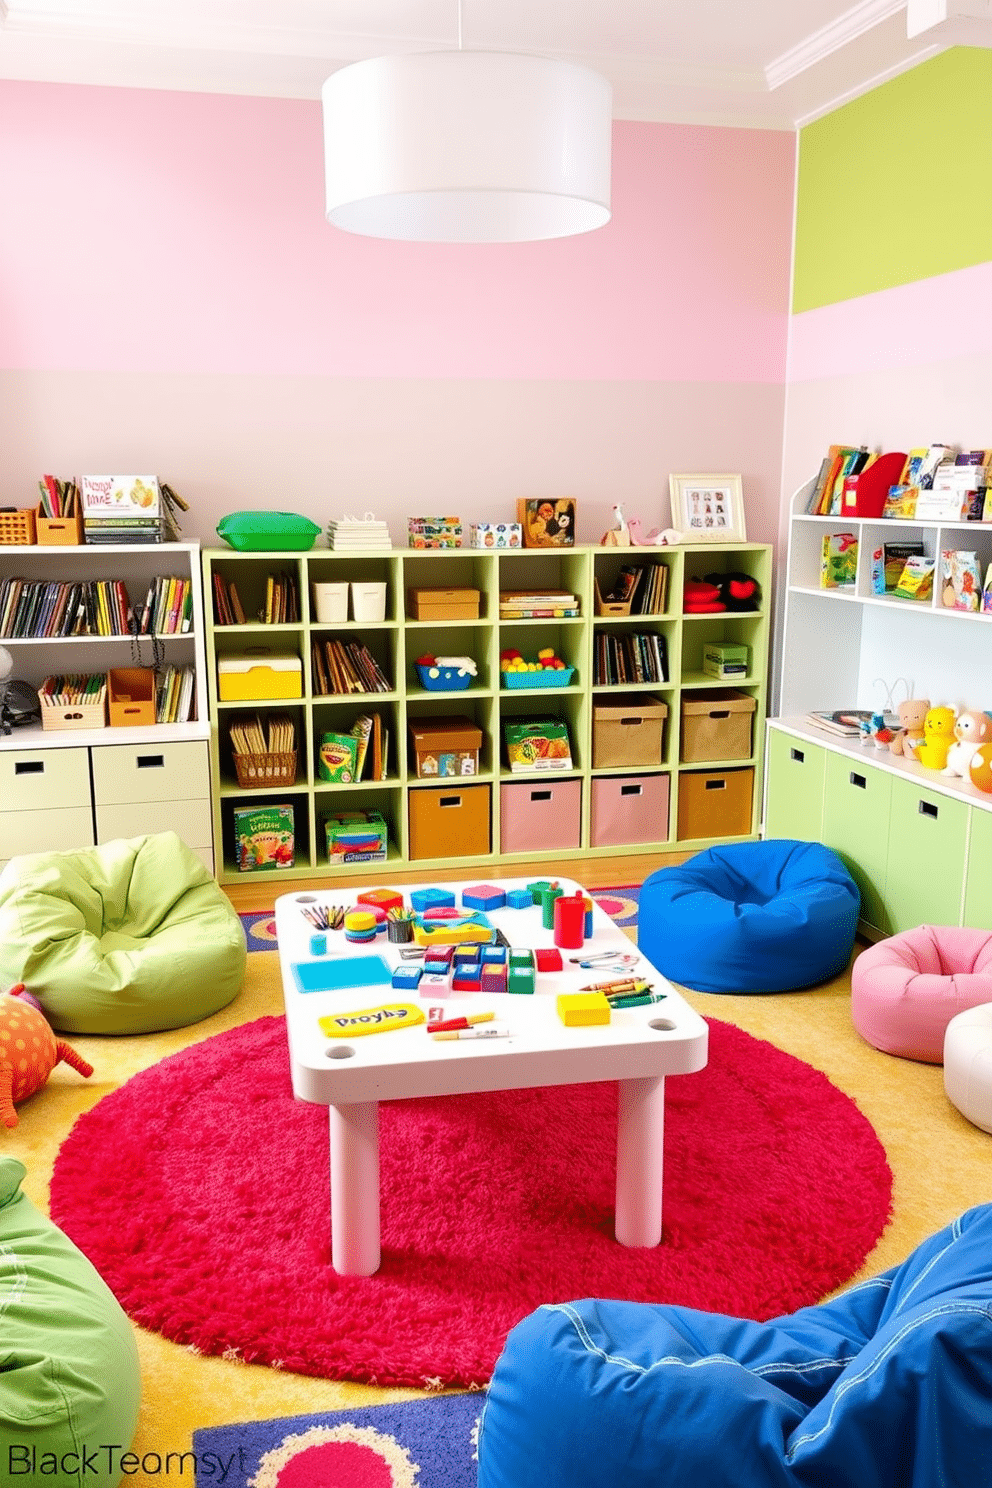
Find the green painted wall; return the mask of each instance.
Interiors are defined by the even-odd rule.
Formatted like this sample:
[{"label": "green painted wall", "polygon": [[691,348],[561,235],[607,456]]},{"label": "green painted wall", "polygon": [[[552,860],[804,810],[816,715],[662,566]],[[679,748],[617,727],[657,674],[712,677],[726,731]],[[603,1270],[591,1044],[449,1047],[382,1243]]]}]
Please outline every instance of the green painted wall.
[{"label": "green painted wall", "polygon": [[800,132],[793,313],[967,267],[992,257],[992,49],[953,48],[803,128]]}]

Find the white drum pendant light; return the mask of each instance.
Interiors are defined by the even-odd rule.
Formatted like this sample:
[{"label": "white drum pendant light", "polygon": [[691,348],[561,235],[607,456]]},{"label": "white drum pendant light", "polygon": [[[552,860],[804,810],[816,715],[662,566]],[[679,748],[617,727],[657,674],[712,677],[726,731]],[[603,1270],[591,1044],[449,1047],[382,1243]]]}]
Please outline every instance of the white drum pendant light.
[{"label": "white drum pendant light", "polygon": [[535,56],[458,49],[439,53],[392,56],[354,63],[331,74],[323,87],[327,219],[348,232],[381,238],[441,242],[509,242],[566,237],[599,228],[610,220],[611,88],[606,79],[585,67]]}]

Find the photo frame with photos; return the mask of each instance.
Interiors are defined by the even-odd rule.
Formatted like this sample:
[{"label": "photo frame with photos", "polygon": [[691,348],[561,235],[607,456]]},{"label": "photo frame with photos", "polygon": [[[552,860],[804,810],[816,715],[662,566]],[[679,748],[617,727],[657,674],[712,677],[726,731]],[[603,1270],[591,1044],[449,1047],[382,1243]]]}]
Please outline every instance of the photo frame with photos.
[{"label": "photo frame with photos", "polygon": [[742,491],[742,477],[738,474],[673,474],[669,476],[671,507],[671,525],[686,543],[746,541],[746,527]]}]

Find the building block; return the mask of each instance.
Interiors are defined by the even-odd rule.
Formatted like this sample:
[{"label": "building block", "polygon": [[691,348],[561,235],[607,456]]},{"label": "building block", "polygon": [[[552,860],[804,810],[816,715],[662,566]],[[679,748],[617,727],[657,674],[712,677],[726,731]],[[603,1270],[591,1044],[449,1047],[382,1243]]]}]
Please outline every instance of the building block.
[{"label": "building block", "polygon": [[373,888],[359,892],[356,897],[357,903],[376,906],[386,912],[393,907],[402,908],[404,903],[402,894],[393,889],[385,888]]},{"label": "building block", "polygon": [[511,908],[520,909],[531,907],[535,901],[529,889],[523,888],[517,888],[508,891],[506,895],[506,905]]},{"label": "building block", "polygon": [[542,905],[541,893],[552,886],[550,881],[540,880],[528,884],[526,887],[527,891],[531,896],[531,903],[534,905]]},{"label": "building block", "polygon": [[541,972],[556,972],[563,970],[563,961],[559,950],[555,948],[538,948],[535,953],[537,970]]},{"label": "building block", "polygon": [[455,946],[453,952],[453,964],[456,966],[460,964],[477,962],[480,958],[479,949],[478,945],[466,945],[465,944]]},{"label": "building block", "polygon": [[454,905],[430,905],[423,913],[424,918],[430,920],[436,920],[459,919],[465,912]]},{"label": "building block", "polygon": [[395,989],[412,991],[417,989],[422,977],[421,966],[404,963],[393,971],[391,983]]},{"label": "building block", "polygon": [[533,968],[527,967],[511,967],[509,971],[507,987],[508,992],[512,994],[535,994],[535,974]]},{"label": "building block", "polygon": [[511,947],[509,951],[509,963],[511,967],[518,967],[533,968],[534,964],[534,952],[529,948],[518,948]]},{"label": "building block", "polygon": [[488,965],[483,964],[480,980],[481,985],[480,990],[489,993],[506,993],[508,984],[507,968],[503,966]]},{"label": "building block", "polygon": [[478,912],[474,912],[457,921],[449,920],[432,921],[424,917],[414,923],[414,937],[417,943],[427,945],[434,943],[441,944],[471,943],[478,944],[489,944],[493,942],[495,933],[486,917]]},{"label": "building block", "polygon": [[590,1026],[610,1023],[610,1005],[605,995],[601,992],[561,994],[557,997],[557,1012],[564,1026]]},{"label": "building block", "polygon": [[418,991],[420,997],[430,999],[446,999],[452,989],[451,979],[446,975],[434,975],[425,971],[419,982]]},{"label": "building block", "polygon": [[431,886],[412,889],[410,893],[410,902],[413,909],[419,912],[423,912],[432,907],[456,906],[455,896],[452,892]]},{"label": "building block", "polygon": [[506,893],[495,885],[483,884],[471,887],[462,891],[461,899],[464,906],[490,911],[504,907],[506,903]]},{"label": "building block", "polygon": [[471,975],[465,972],[459,972],[454,977],[451,984],[452,990],[459,991],[481,991],[481,980],[479,975]]},{"label": "building block", "polygon": [[501,963],[505,964],[507,961],[507,948],[500,945],[493,945],[482,947],[482,962]]}]

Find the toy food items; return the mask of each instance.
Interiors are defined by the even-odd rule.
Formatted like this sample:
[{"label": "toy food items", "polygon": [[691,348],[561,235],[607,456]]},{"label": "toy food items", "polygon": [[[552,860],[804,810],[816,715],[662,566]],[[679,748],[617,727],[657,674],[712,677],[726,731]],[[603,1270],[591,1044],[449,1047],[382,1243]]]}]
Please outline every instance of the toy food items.
[{"label": "toy food items", "polygon": [[[42,1087],[56,1064],[64,1061],[85,1078],[92,1076],[93,1067],[66,1043],[55,1038],[44,1015],[22,997],[23,984],[19,984],[0,998],[0,1122],[11,1129],[19,1123],[14,1106]],[[23,1054],[14,1054],[23,1047]]]},{"label": "toy food items", "polygon": [[538,651],[536,659],[529,661],[516,649],[504,649],[500,654],[500,671],[505,672],[536,672],[542,670],[565,670],[569,665],[558,657],[552,647],[545,647]]},{"label": "toy food items", "polygon": [[572,769],[572,763],[567,725],[560,718],[507,722],[504,727],[509,766],[512,772],[546,771]]},{"label": "toy food items", "polygon": [[954,741],[955,712],[953,708],[937,707],[928,710],[924,723],[925,743],[917,750],[916,757],[926,769],[943,770],[946,764],[949,750]]},{"label": "toy food items", "polygon": [[931,705],[929,699],[908,699],[898,704],[897,709],[900,727],[891,741],[890,748],[892,753],[914,759],[918,758],[917,750],[925,741],[924,722]]},{"label": "toy food items", "polygon": [[954,726],[955,741],[948,753],[944,774],[969,778],[971,760],[978,746],[992,738],[992,717],[981,711],[965,710],[958,717]]},{"label": "toy food items", "polygon": [[969,776],[972,784],[985,793],[992,793],[992,742],[979,745],[972,755],[969,766]]}]

